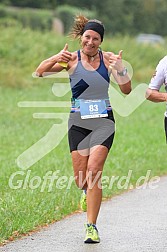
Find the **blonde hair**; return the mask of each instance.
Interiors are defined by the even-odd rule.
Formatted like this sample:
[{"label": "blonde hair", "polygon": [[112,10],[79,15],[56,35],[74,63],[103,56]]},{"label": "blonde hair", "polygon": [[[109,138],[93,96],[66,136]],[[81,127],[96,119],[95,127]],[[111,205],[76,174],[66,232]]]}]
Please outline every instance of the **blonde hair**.
[{"label": "blonde hair", "polygon": [[83,28],[84,30],[85,24],[90,20],[88,19],[84,16],[80,14],[81,15],[77,15],[74,19],[74,23],[72,28],[69,34],[72,38],[77,39],[75,38],[80,39],[83,33]]},{"label": "blonde hair", "polygon": [[100,24],[103,25],[102,22],[96,19],[92,19],[90,20],[81,14],[77,15],[76,15],[74,19],[74,23],[72,28],[69,34],[72,38],[77,39],[81,39],[81,37],[83,33],[85,25],[89,22],[95,22]]}]

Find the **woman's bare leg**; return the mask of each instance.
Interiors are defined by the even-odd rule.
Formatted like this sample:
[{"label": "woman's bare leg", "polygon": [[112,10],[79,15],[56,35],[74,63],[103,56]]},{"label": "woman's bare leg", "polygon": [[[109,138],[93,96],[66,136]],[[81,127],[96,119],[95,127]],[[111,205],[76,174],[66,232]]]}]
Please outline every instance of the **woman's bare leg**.
[{"label": "woman's bare leg", "polygon": [[98,147],[96,146],[91,149],[91,152],[88,160],[87,169],[88,175],[87,173],[88,178],[87,181],[88,185],[87,192],[87,217],[88,223],[96,224],[96,222],[98,215],[102,199],[101,177],[102,175],[103,167],[108,154],[108,148],[104,146],[100,145]]},{"label": "woman's bare leg", "polygon": [[[74,173],[75,181],[77,185],[80,189],[87,189],[87,179],[86,181],[87,165],[89,156],[88,155],[88,150],[83,150],[82,152],[80,151],[81,152],[76,151],[72,151],[71,155],[72,157],[72,161]],[[86,154],[87,152],[87,156]]]}]

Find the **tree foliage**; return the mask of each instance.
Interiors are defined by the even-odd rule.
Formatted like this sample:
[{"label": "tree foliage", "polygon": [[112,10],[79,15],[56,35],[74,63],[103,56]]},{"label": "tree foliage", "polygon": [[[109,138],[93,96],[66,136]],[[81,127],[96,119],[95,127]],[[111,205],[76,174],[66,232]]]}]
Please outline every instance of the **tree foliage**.
[{"label": "tree foliage", "polygon": [[[107,33],[114,34],[118,33],[125,34],[130,34],[134,35],[140,32],[147,33],[154,33],[165,36],[167,33],[166,29],[167,25],[167,0],[102,0],[104,1],[95,0],[91,2],[88,0],[81,1],[75,0],[36,0],[26,0],[22,1],[18,0],[1,0],[1,3],[8,5],[16,6],[20,7],[43,8],[54,10],[59,9],[62,5],[68,6],[82,10],[86,9],[93,12],[91,13],[96,13],[96,17],[100,19],[105,25]],[[69,17],[68,9],[66,15]]]}]

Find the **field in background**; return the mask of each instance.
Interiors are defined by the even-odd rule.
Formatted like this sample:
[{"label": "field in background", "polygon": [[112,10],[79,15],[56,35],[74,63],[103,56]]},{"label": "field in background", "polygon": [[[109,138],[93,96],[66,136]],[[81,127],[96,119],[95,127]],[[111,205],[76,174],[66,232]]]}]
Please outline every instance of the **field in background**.
[{"label": "field in background", "polygon": [[[25,150],[45,135],[56,121],[53,119],[44,120],[32,118],[32,114],[38,112],[60,112],[69,113],[69,108],[64,109],[50,108],[21,108],[16,105],[21,101],[55,101],[59,100],[70,101],[70,92],[61,98],[54,95],[52,91],[52,86],[55,79],[43,79],[33,78],[32,74],[39,63],[44,59],[56,53],[63,48],[65,43],[69,41],[69,50],[74,51],[80,46],[68,38],[58,37],[53,33],[45,32],[46,33],[34,32],[28,29],[22,29],[16,28],[2,28],[2,32],[3,36],[0,37],[0,67],[1,85],[0,89],[1,95],[1,116],[0,120],[1,124],[1,156],[0,179],[0,242],[2,242],[6,239],[15,237],[62,218],[68,214],[79,209],[79,205],[80,192],[73,182],[69,189],[65,187],[61,189],[54,186],[49,193],[49,182],[41,193],[41,186],[33,190],[29,184],[31,179],[37,176],[43,179],[47,172],[59,171],[58,176],[60,177],[65,175],[70,178],[73,174],[71,161],[67,141],[67,134],[58,146],[38,162],[29,168],[29,177],[26,182],[27,169],[14,180],[15,185],[23,182],[25,188],[13,189],[9,188],[9,180],[12,174],[21,170],[16,163],[16,158]],[[167,162],[166,147],[163,126],[163,114],[165,110],[165,104],[154,104],[146,101],[128,117],[121,117],[115,112],[116,121],[117,123],[115,140],[106,163],[103,175],[110,178],[113,176],[127,176],[129,170],[132,170],[131,181],[134,186],[139,177],[146,175],[147,171],[151,170],[150,177],[158,175],[159,176],[167,173],[167,169],[165,165]],[[148,83],[156,65],[160,58],[166,54],[166,49],[158,46],[154,47],[137,44],[133,38],[129,37],[118,37],[116,38],[105,38],[102,49],[109,51],[118,52],[123,49],[124,59],[130,63],[133,67],[134,74],[132,79],[134,88],[141,83]],[[103,197],[108,198],[125,190],[119,189],[116,181],[112,187],[104,189]],[[116,84],[112,85],[116,88]]]}]

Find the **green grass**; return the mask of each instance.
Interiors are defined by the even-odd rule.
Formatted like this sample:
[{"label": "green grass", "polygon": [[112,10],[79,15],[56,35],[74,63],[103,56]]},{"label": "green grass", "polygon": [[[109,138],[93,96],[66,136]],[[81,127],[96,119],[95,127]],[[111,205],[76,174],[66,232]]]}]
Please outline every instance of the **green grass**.
[{"label": "green grass", "polygon": [[[59,170],[59,177],[66,175],[69,178],[73,176],[72,165],[66,135],[57,147],[28,169],[24,171],[19,168],[16,163],[16,159],[22,152],[35,143],[46,134],[55,122],[54,119],[33,119],[32,114],[36,112],[64,112],[68,113],[69,109],[45,108],[21,108],[16,105],[21,101],[55,101],[61,99],[54,96],[51,89],[54,81],[53,79],[34,79],[31,75],[41,60],[57,52],[61,49],[67,38],[61,38],[53,39],[53,33],[36,33],[29,30],[9,29],[3,31],[3,36],[0,37],[0,60],[1,66],[0,73],[2,78],[0,91],[1,93],[1,144],[0,191],[0,243],[12,236],[25,233],[52,222],[58,220],[71,213],[79,209],[79,205],[80,191],[73,182],[70,189],[65,188],[59,189],[56,179],[52,191],[48,192],[49,186],[49,182],[41,193],[43,178],[47,172],[53,172]],[[146,175],[147,171],[151,169],[151,177],[156,175],[160,176],[167,173],[167,166],[166,146],[163,125],[163,114],[165,110],[165,104],[156,104],[146,101],[129,116],[124,118],[115,113],[116,121],[116,134],[114,143],[105,165],[104,176],[112,177],[113,176],[127,176],[129,170],[133,170],[130,182],[135,186],[137,180],[142,176]],[[150,75],[159,59],[165,54],[164,48],[154,48],[136,45],[132,39],[127,37],[111,39],[106,39],[103,49],[109,48],[113,48],[113,51],[124,50],[126,59],[134,65],[134,77],[133,85],[134,87],[142,82],[148,82]],[[103,192],[103,197],[107,198],[124,191],[123,188],[119,190],[117,180],[109,190],[108,186]],[[17,175],[13,182],[16,186],[19,179],[21,184],[20,189],[11,189],[9,186],[9,180],[12,174],[19,171],[23,171],[23,175]],[[41,183],[39,187],[33,190],[31,183],[36,175],[41,179]],[[61,98],[67,102],[70,98],[70,93]],[[25,179],[28,172],[30,176],[26,183]],[[70,41],[70,49],[75,47]],[[62,181],[62,186],[67,184]]]}]

